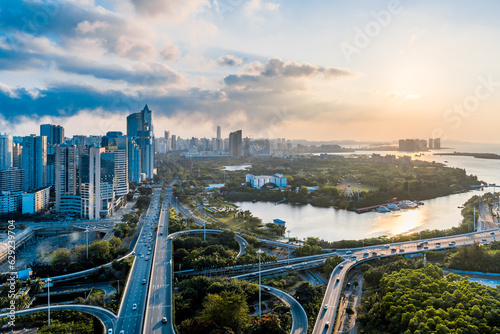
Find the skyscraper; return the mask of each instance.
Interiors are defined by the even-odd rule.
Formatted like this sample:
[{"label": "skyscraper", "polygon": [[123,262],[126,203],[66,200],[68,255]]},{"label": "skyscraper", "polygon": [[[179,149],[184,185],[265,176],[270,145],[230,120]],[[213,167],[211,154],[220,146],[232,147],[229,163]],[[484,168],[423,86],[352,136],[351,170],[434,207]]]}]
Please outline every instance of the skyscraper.
[{"label": "skyscraper", "polygon": [[242,130],[240,130],[230,133],[229,138],[229,153],[234,156],[238,157],[242,155]]},{"label": "skyscraper", "polygon": [[0,170],[7,169],[8,169],[13,166],[13,146],[12,135],[4,134],[0,134]]},{"label": "skyscraper", "polygon": [[139,131],[149,131],[153,132],[153,128],[152,119],[153,119],[152,112],[146,104],[141,112],[137,113],[130,114],[127,118],[127,136],[133,137],[137,136]]},{"label": "skyscraper", "polygon": [[13,167],[23,168],[22,167],[22,148],[21,144],[17,143],[13,143],[12,149],[13,155]]},{"label": "skyscraper", "polygon": [[[142,111],[139,113],[132,114],[127,117],[127,136],[133,137],[137,146],[140,151],[140,173],[144,175],[145,178],[153,178],[154,170],[154,164],[155,142],[153,131],[153,119],[152,112],[146,104]],[[131,174],[129,176],[131,181],[136,176]],[[133,153],[131,156],[130,154],[128,159],[136,157]]]},{"label": "skyscraper", "polygon": [[81,189],[82,199],[81,204],[83,217],[89,219],[98,219],[112,215],[114,212],[114,192],[113,185],[115,174],[115,158],[113,153],[105,153],[105,148],[97,147],[89,147],[88,154],[81,155]]},{"label": "skyscraper", "polygon": [[55,147],[55,184],[54,184],[56,196],[56,212],[71,213],[81,214],[81,201],[80,190],[79,167],[80,149],[76,146],[70,146],[62,145]]},{"label": "skyscraper", "polygon": [[221,127],[219,126],[217,126],[217,133],[215,149],[217,151],[221,151],[222,149],[222,144],[221,131]]},{"label": "skyscraper", "polygon": [[26,191],[47,186],[47,137],[43,136],[38,136],[34,135],[23,137],[22,164],[24,171],[25,180],[24,181],[24,190]]},{"label": "skyscraper", "polygon": [[42,124],[44,125],[40,125],[40,135],[42,136],[46,136],[47,138],[47,145],[58,145],[63,143],[65,139],[64,134],[64,129],[63,127],[59,125],[47,124]]}]

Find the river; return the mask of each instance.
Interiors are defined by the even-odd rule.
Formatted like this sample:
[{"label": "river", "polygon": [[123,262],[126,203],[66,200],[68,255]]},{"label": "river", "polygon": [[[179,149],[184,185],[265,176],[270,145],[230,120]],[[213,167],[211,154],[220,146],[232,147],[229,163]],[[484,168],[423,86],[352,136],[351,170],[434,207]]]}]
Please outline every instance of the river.
[{"label": "river", "polygon": [[[413,232],[429,229],[443,229],[458,226],[462,219],[460,206],[464,204],[472,195],[493,191],[492,187],[485,190],[476,190],[423,201],[424,205],[416,209],[411,209],[388,213],[380,213],[370,212],[362,214],[331,208],[320,208],[309,205],[300,206],[288,204],[275,205],[268,202],[235,202],[242,210],[250,210],[254,216],[261,218],[265,224],[277,218],[286,221],[287,230],[291,231],[290,236],[302,239],[310,236],[330,241],[345,239],[356,239]],[[468,174],[477,175],[480,180],[500,185],[500,160],[476,159],[472,157],[450,156],[437,156],[431,151],[420,155],[410,154],[416,159],[440,162],[452,167],[465,168]],[[456,148],[439,150],[440,153],[457,151],[464,152],[500,153],[500,145],[482,145],[456,144]],[[347,155],[359,154],[363,155],[377,153],[384,155],[389,154],[406,155],[400,152],[386,151],[381,152],[373,151],[358,151],[354,153],[343,153]]]}]

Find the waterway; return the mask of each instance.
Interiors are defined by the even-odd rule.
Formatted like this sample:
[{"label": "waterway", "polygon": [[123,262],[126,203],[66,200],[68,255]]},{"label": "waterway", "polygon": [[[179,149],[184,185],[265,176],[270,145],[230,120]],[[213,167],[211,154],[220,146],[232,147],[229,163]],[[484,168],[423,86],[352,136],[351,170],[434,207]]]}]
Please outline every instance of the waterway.
[{"label": "waterway", "polygon": [[[345,239],[355,239],[414,232],[430,229],[443,229],[458,226],[462,219],[460,206],[464,204],[472,195],[493,191],[493,187],[484,190],[476,190],[423,201],[424,205],[416,209],[411,209],[388,213],[380,213],[370,212],[362,214],[331,208],[319,208],[308,205],[299,206],[288,204],[275,205],[268,202],[242,202],[234,203],[244,210],[250,210],[254,216],[261,218],[265,224],[277,218],[286,221],[287,230],[291,231],[290,236],[302,239],[311,236],[330,241]],[[439,151],[430,151],[419,155],[411,154],[414,159],[444,163],[448,166],[465,169],[468,174],[477,175],[480,180],[500,185],[500,160],[477,159],[472,157],[450,156],[443,156],[433,155]],[[469,152],[500,153],[500,145],[482,145],[466,146],[466,144],[457,144],[454,148],[442,150],[438,152],[451,152],[455,151]],[[375,153],[382,154],[411,155],[407,153],[388,151],[358,151],[354,153],[343,153],[347,156],[355,154],[365,155]]]}]

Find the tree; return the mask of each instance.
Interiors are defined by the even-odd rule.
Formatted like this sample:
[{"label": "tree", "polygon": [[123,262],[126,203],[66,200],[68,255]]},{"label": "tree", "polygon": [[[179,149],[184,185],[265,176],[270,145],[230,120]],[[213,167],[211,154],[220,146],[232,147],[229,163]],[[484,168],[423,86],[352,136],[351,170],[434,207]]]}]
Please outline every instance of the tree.
[{"label": "tree", "polygon": [[66,266],[70,264],[71,262],[71,253],[69,249],[63,248],[59,248],[61,249],[57,249],[50,253],[50,261],[53,266]]},{"label": "tree", "polygon": [[213,321],[218,325],[231,328],[237,333],[240,333],[247,325],[249,321],[248,308],[247,302],[245,296],[232,291],[223,291],[220,295],[216,294],[208,294],[203,303],[203,310],[200,319],[206,321]]}]

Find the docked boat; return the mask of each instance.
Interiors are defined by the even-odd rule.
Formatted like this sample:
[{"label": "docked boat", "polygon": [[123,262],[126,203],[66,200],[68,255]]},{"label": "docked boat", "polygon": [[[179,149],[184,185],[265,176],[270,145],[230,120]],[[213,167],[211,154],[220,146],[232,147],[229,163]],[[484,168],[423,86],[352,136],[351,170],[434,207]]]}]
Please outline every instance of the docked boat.
[{"label": "docked boat", "polygon": [[408,200],[405,200],[398,203],[398,206],[400,209],[415,208],[418,206],[417,204],[413,202]]},{"label": "docked boat", "polygon": [[391,212],[390,211],[386,206],[381,206],[377,208],[377,212],[383,213],[387,212]]},{"label": "docked boat", "polygon": [[387,208],[392,211],[397,211],[401,209],[396,205],[397,204],[392,203],[385,206],[387,207]]}]

